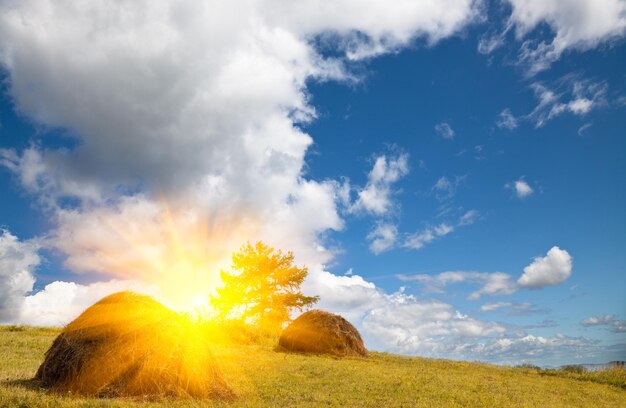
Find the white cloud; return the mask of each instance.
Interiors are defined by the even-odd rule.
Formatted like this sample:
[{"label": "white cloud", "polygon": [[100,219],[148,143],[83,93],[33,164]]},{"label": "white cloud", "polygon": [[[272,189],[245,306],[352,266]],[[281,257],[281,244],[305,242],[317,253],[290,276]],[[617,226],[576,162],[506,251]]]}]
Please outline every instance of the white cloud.
[{"label": "white cloud", "polygon": [[473,224],[480,214],[477,210],[469,210],[460,216],[456,224],[442,223],[435,226],[428,227],[422,230],[406,235],[402,245],[403,247],[411,249],[420,249],[430,243],[455,231],[459,227],[467,226]]},{"label": "white cloud", "polygon": [[392,209],[393,203],[391,198],[392,192],[391,186],[401,178],[407,175],[409,171],[408,162],[408,154],[402,153],[393,157],[388,157],[384,155],[377,157],[373,167],[368,176],[368,181],[365,187],[358,192],[358,197],[354,204],[350,207],[350,212],[359,212],[363,211],[377,215],[385,215]]},{"label": "white cloud", "polygon": [[509,22],[509,26],[515,25],[518,39],[524,38],[529,32],[542,23],[548,24],[554,33],[554,37],[550,42],[528,40],[523,43],[520,53],[520,60],[529,65],[529,73],[533,74],[549,67],[551,63],[559,59],[563,52],[570,49],[585,50],[593,48],[600,44],[623,36],[626,29],[626,3],[621,0],[571,0],[555,1],[533,0],[508,0],[513,9]]},{"label": "white cloud", "polygon": [[371,241],[369,247],[370,251],[377,255],[390,249],[394,246],[397,238],[397,226],[389,223],[379,223],[367,236],[367,240]]},{"label": "white cloud", "polygon": [[490,54],[497,49],[501,47],[504,43],[505,39],[503,34],[493,34],[491,35],[485,35],[481,37],[478,43],[477,49],[479,53],[487,55]]},{"label": "white cloud", "polygon": [[[463,208],[454,206],[454,198],[457,192],[467,179],[467,175],[460,175],[453,177],[449,177],[443,176],[438,179],[437,180],[431,189],[431,192],[440,204],[437,216],[439,218],[449,216],[459,212]],[[477,146],[475,150],[477,155],[481,154],[482,146]],[[463,149],[460,154],[466,153]]]},{"label": "white cloud", "polygon": [[362,328],[365,335],[376,339],[380,348],[390,351],[427,356],[435,356],[448,355],[449,350],[447,344],[463,342],[470,343],[487,336],[498,335],[505,332],[505,328],[495,323],[480,321],[461,314],[455,310],[451,305],[437,301],[418,301],[409,297],[397,295],[392,297],[383,305],[369,311],[363,319]]},{"label": "white cloud", "polygon": [[404,248],[417,249],[421,249],[427,244],[454,231],[454,227],[446,223],[442,223],[436,226],[427,228],[421,231],[416,232],[408,235],[407,236],[403,244]]},{"label": "white cloud", "polygon": [[551,337],[536,336],[523,332],[517,334],[508,332],[506,328],[498,323],[479,320],[462,314],[454,309],[451,305],[437,301],[418,300],[409,295],[399,292],[385,297],[383,303],[366,313],[359,327],[368,345],[380,350],[406,354],[417,354],[422,356],[491,361],[508,364],[517,364],[530,361],[546,365],[560,360],[577,361],[594,356],[601,350],[595,341],[581,337],[570,337],[559,334]]},{"label": "white cloud", "polygon": [[446,139],[450,140],[454,139],[455,133],[455,132],[448,123],[444,122],[443,122],[436,125],[435,129],[438,135],[444,139]]},{"label": "white cloud", "polygon": [[444,236],[448,234],[453,231],[454,231],[454,227],[444,223],[437,225],[433,229],[433,230],[437,237],[438,236]]},{"label": "white cloud", "polygon": [[479,289],[472,292],[467,298],[471,300],[478,300],[481,296],[486,295],[492,296],[497,295],[509,295],[517,291],[517,287],[509,274],[498,272],[489,273],[485,272],[453,271],[439,273],[435,275],[420,274],[414,275],[398,275],[399,279],[405,281],[413,281],[418,282],[424,285],[424,290],[431,292],[442,293],[445,287],[451,284],[458,284],[467,282],[480,285]]},{"label": "white cloud", "polygon": [[384,303],[387,295],[373,283],[354,273],[348,276],[339,276],[314,266],[310,271],[310,275],[303,285],[303,292],[308,293],[321,295],[320,300],[316,307],[335,312],[340,314],[356,324],[358,324],[365,313],[372,308]]},{"label": "white cloud", "polygon": [[[374,169],[370,172],[368,184],[359,194],[359,200],[352,206],[351,211],[369,208],[369,211],[379,215],[386,215],[392,206],[390,184],[407,172],[407,165],[401,161],[406,156],[400,156],[397,161],[392,160],[387,164],[386,156],[382,156],[377,159]],[[434,226],[428,226],[422,230],[407,234],[399,245],[405,248],[420,249],[435,240],[451,233],[458,227],[465,226],[473,224],[480,214],[477,210],[469,210],[462,214],[456,223],[442,222]],[[379,220],[374,229],[368,234],[367,238],[370,242],[370,249],[373,253],[378,254],[391,249],[396,246],[398,239],[398,229],[396,224],[386,221]],[[459,185],[465,180],[466,176],[457,176],[453,181],[444,176],[439,178],[431,189],[438,201],[447,204],[454,196]],[[443,208],[445,213],[450,209]],[[400,170],[392,170],[396,167]]]},{"label": "white cloud", "polygon": [[615,320],[611,325],[611,326],[610,330],[617,333],[626,333],[626,320]]},{"label": "white cloud", "polygon": [[499,302],[495,303],[487,303],[481,306],[480,310],[483,312],[489,312],[498,310],[504,308],[508,308],[513,306],[513,303],[509,302]]},{"label": "white cloud", "polygon": [[[478,300],[484,295],[492,296],[497,295],[511,295],[521,288],[537,289],[561,283],[571,276],[572,260],[568,252],[555,246],[549,250],[546,256],[535,258],[531,264],[526,267],[516,283],[510,274],[499,272],[450,271],[432,275],[428,274],[402,275],[397,275],[397,278],[403,281],[412,281],[420,283],[427,292],[443,293],[446,286],[453,284],[469,283],[481,286],[476,290],[470,293],[467,299]],[[508,302],[500,302],[496,303],[488,303],[483,306],[482,311],[491,311],[506,307],[514,309],[518,314],[524,312],[540,312],[533,305],[525,303],[519,304]]]},{"label": "white cloud", "polygon": [[602,315],[598,316],[591,316],[587,318],[582,320],[581,323],[584,326],[588,326],[605,325],[610,323],[614,321],[614,317],[611,315]]},{"label": "white cloud", "polygon": [[436,199],[442,202],[451,200],[454,196],[459,186],[466,180],[466,176],[465,175],[461,176],[457,176],[452,180],[449,178],[444,176],[440,177],[432,188],[432,190],[435,194]]},{"label": "white cloud", "polygon": [[31,294],[35,281],[35,271],[42,261],[38,253],[41,244],[35,240],[21,241],[7,230],[0,230],[0,324],[24,324],[44,326],[61,326],[66,324],[80,313],[87,307],[111,293],[127,290],[159,296],[156,286],[151,287],[143,283],[128,281],[120,281],[100,282],[87,285],[58,281],[48,284],[44,289]]},{"label": "white cloud", "polygon": [[522,303],[502,302],[498,302],[494,303],[486,303],[479,308],[483,312],[490,312],[499,310],[504,309],[508,309],[509,311],[507,314],[512,316],[529,315],[537,313],[542,313],[546,312],[546,309],[541,309],[537,308],[534,304],[527,302]]},{"label": "white cloud", "polygon": [[532,88],[539,103],[531,113],[526,116],[528,120],[533,121],[538,128],[543,126],[552,119],[565,113],[570,113],[579,116],[584,116],[594,109],[606,105],[606,97],[607,87],[606,83],[600,82],[594,82],[587,80],[581,80],[568,76],[561,80],[558,86],[561,90],[553,90],[538,82],[532,84]]},{"label": "white cloud", "polygon": [[351,204],[351,187],[350,182],[348,178],[344,177],[341,182],[335,182],[335,192],[339,203],[345,208],[349,208]]},{"label": "white cloud", "polygon": [[[428,355],[441,357],[448,355],[449,349],[440,346],[447,344],[473,344],[487,336],[499,336],[505,332],[505,328],[496,323],[478,320],[462,314],[454,309],[453,305],[433,300],[421,300],[405,293],[402,287],[398,292],[389,294],[357,275],[345,276],[337,276],[328,272],[312,270],[311,278],[304,284],[307,292],[324,294],[317,306],[337,312],[347,318],[357,326],[369,348],[411,354]],[[458,353],[457,358],[473,359],[472,353]]]},{"label": "white cloud", "polygon": [[[307,103],[306,80],[351,78],[344,68],[344,59],[325,59],[316,51],[313,39],[319,36],[329,37],[351,58],[396,50],[419,36],[433,43],[454,33],[477,18],[478,5],[472,0],[404,4],[393,6],[381,1],[356,4],[353,0],[344,0],[327,7],[317,1],[300,2],[296,5],[268,0],[263,5],[157,1],[139,1],[123,7],[112,3],[94,5],[32,1],[3,3],[0,24],[0,61],[7,70],[9,89],[19,110],[43,125],[66,128],[80,139],[79,147],[69,152],[54,150],[40,151],[37,167],[21,166],[23,173],[34,170],[54,186],[51,193],[77,195],[95,188],[97,197],[112,195],[120,185],[146,187],[158,192],[194,190],[209,178],[234,190],[246,204],[259,200],[250,185],[262,190],[269,185],[294,186],[302,172],[303,157],[312,139],[292,125],[315,118],[314,109]],[[46,34],[41,36],[28,27],[40,27]],[[60,184],[76,186],[69,192]]]},{"label": "white cloud", "polygon": [[533,194],[534,190],[526,181],[521,178],[516,181],[506,184],[505,187],[510,188],[514,191],[518,198],[525,198]]},{"label": "white cloud", "polygon": [[608,86],[606,82],[587,79],[575,74],[570,74],[548,84],[533,81],[530,86],[538,102],[537,106],[528,114],[518,116],[514,116],[508,107],[499,113],[495,123],[500,128],[510,130],[517,128],[523,120],[534,123],[536,129],[544,126],[551,120],[565,114],[569,114],[584,117],[594,110],[607,106],[607,94]]},{"label": "white cloud", "polygon": [[519,336],[502,336],[501,338],[480,342],[461,345],[453,349],[454,352],[468,353],[479,356],[483,359],[508,364],[518,364],[522,362],[534,362],[542,365],[551,364],[558,361],[585,361],[593,356],[597,355],[600,350],[596,341],[582,337],[571,337],[560,334],[550,337],[537,336],[530,334],[523,334]]},{"label": "white cloud", "polygon": [[75,318],[87,308],[104,297],[117,292],[129,290],[134,292],[153,296],[160,300],[158,288],[148,286],[142,283],[134,281],[123,281],[113,280],[106,282],[98,282],[86,285],[77,284],[73,282],[57,281],[46,285],[44,289],[24,298],[24,304],[19,314],[15,315],[12,323],[25,324],[40,326],[63,326]]},{"label": "white cloud", "polygon": [[545,319],[541,321],[540,322],[522,326],[525,329],[534,329],[541,328],[539,329],[558,327],[559,325],[560,324],[556,321],[551,319]]},{"label": "white cloud", "polygon": [[295,4],[268,1],[261,9],[266,10],[274,23],[281,22],[291,29],[306,35],[321,33],[336,33],[344,36],[342,43],[347,50],[350,58],[367,58],[401,47],[416,37],[425,37],[431,44],[456,33],[465,25],[480,18],[481,2],[469,0],[450,0],[443,2],[422,2],[390,3],[382,1],[372,1],[342,0],[333,3],[332,7],[316,0],[309,0]]},{"label": "white cloud", "polygon": [[[473,224],[480,215],[477,210],[469,210],[459,217],[458,222],[454,225],[443,223],[412,233],[406,234],[400,244],[402,247],[412,249],[420,249],[439,238],[443,237],[455,231],[457,227],[467,226]],[[398,240],[398,232],[397,225],[387,222],[379,222],[373,230],[368,234],[367,239],[370,240],[370,249],[373,253],[378,254],[389,250],[395,247]]]},{"label": "white cloud", "polygon": [[496,121],[496,125],[500,128],[506,129],[508,130],[512,130],[518,127],[518,119],[512,114],[511,110],[507,108],[500,112]]},{"label": "white cloud", "polygon": [[572,258],[566,250],[561,250],[559,247],[555,246],[550,249],[545,257],[536,257],[531,264],[525,267],[522,275],[517,282],[522,287],[535,289],[560,284],[570,277],[572,270]]},{"label": "white cloud", "polygon": [[34,269],[40,264],[41,260],[38,254],[39,246],[35,241],[21,241],[7,230],[0,229],[0,323],[4,323],[11,322],[14,316],[20,312],[23,306],[24,299],[24,295],[31,291],[35,282],[34,273]]},{"label": "white cloud", "polygon": [[402,152],[392,156],[382,155],[377,157],[369,174],[367,184],[357,192],[357,198],[354,203],[347,206],[348,211],[356,214],[365,213],[379,217],[372,231],[369,232],[366,238],[370,243],[369,248],[375,255],[389,250],[395,246],[398,233],[397,226],[388,220],[389,216],[397,213],[399,209],[393,198],[394,192],[393,185],[409,173],[408,154]]},{"label": "white cloud", "polygon": [[473,292],[469,295],[468,299],[473,300],[477,300],[483,295],[487,295],[491,296],[498,295],[509,295],[515,292],[517,288],[514,282],[512,282],[510,275],[505,273],[495,272],[493,273],[488,273],[482,278],[484,282],[481,288]]},{"label": "white cloud", "polygon": [[621,320],[617,319],[612,315],[602,315],[598,316],[591,316],[582,320],[581,325],[586,327],[597,326],[603,326],[607,328],[607,330],[611,331],[615,333],[626,333],[626,320]]},{"label": "white cloud", "polygon": [[463,226],[472,225],[480,215],[479,211],[477,210],[469,210],[460,217],[458,225]]},{"label": "white cloud", "polygon": [[511,279],[511,276],[505,273],[499,272],[491,272],[483,275],[482,279],[483,281],[481,288],[471,293],[467,298],[471,300],[477,300],[484,295],[492,296],[499,295],[509,295],[517,291],[517,287]]},{"label": "white cloud", "polygon": [[448,198],[454,194],[455,184],[452,183],[447,177],[443,176],[439,178],[433,187],[433,190],[440,192],[444,194],[444,198]]},{"label": "white cloud", "polygon": [[584,136],[584,135],[588,129],[592,126],[592,123],[588,122],[590,123],[586,123],[579,128],[577,132],[578,135],[580,136]]}]

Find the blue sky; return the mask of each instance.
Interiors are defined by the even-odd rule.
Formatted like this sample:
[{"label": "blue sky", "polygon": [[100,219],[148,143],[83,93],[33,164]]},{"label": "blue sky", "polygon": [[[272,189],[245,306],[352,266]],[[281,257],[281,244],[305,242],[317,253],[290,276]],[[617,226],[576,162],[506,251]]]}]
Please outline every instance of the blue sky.
[{"label": "blue sky", "polygon": [[[601,362],[626,358],[625,212],[626,194],[626,42],[626,3],[620,0],[593,2],[538,2],[527,0],[481,2],[456,0],[439,7],[417,2],[404,12],[396,3],[371,2],[349,17],[350,1],[339,2],[335,11],[277,5],[239,10],[189,4],[179,9],[165,1],[135,5],[124,11],[137,18],[128,23],[117,6],[43,7],[34,2],[0,4],[0,59],[4,89],[0,101],[0,267],[0,322],[61,325],[100,296],[126,288],[150,293],[176,308],[182,297],[205,295],[215,285],[215,271],[227,265],[229,254],[246,240],[261,239],[295,254],[311,271],[304,289],[322,295],[320,306],[347,316],[361,330],[369,347],[392,352],[513,364],[523,362],[553,365],[574,362]],[[188,260],[171,254],[173,244],[182,246]],[[206,20],[220,14],[220,23],[206,29]],[[172,282],[185,287],[179,291],[168,290]],[[37,35],[26,27],[43,26]]]}]

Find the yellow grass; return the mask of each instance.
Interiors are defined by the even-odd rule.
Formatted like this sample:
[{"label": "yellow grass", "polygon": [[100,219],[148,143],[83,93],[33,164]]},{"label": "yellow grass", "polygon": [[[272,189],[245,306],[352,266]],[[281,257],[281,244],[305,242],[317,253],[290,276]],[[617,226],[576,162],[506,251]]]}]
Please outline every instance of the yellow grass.
[{"label": "yellow grass", "polygon": [[621,371],[597,376],[500,367],[484,364],[397,356],[383,353],[371,353],[367,359],[358,358],[336,359],[329,357],[275,353],[270,345],[211,346],[217,360],[223,362],[221,368],[226,380],[240,396],[234,403],[213,403],[209,401],[163,401],[158,403],[124,399],[88,399],[50,394],[35,387],[25,380],[32,378],[43,358],[44,353],[60,331],[53,329],[0,326],[0,407],[89,407],[96,406],[135,407],[198,406],[239,407],[271,406],[284,407],[297,406],[430,407],[503,406],[548,407],[576,406],[583,407],[626,407],[626,378]]}]

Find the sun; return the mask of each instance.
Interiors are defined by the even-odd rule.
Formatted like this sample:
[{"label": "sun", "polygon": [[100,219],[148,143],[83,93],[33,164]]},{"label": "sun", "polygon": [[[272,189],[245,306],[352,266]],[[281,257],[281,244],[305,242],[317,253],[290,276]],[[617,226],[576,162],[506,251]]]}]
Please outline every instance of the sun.
[{"label": "sun", "polygon": [[[162,202],[150,210],[150,217],[137,223],[132,221],[121,222],[118,217],[113,216],[102,219],[115,239],[122,243],[115,246],[114,250],[108,251],[99,247],[98,257],[106,260],[106,273],[111,274],[118,278],[135,281],[155,289],[148,292],[169,308],[188,313],[206,312],[209,298],[221,284],[220,271],[229,267],[232,253],[255,234],[257,223],[248,216],[239,218],[233,215],[215,214],[211,216],[200,210]],[[126,251],[119,251],[120,246],[124,247]]]}]

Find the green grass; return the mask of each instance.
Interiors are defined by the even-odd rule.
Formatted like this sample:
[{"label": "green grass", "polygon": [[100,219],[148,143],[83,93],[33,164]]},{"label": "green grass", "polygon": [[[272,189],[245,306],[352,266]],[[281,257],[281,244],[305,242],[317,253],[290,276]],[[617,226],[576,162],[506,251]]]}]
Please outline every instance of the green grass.
[{"label": "green grass", "polygon": [[271,345],[214,346],[214,353],[219,360],[225,378],[238,394],[238,399],[231,403],[213,403],[209,401],[163,401],[158,403],[119,399],[89,399],[51,394],[32,385],[27,380],[32,378],[43,358],[44,353],[59,332],[54,329],[6,326],[0,328],[0,407],[171,407],[203,406],[232,407],[254,407],[258,406],[295,407],[311,406],[416,407],[518,406],[525,407],[626,407],[626,375],[624,370],[609,370],[599,373],[576,373],[526,368],[510,368],[484,364],[432,359],[404,357],[382,353],[373,353],[366,359],[355,358],[337,359],[320,356],[308,356],[273,352]]}]

